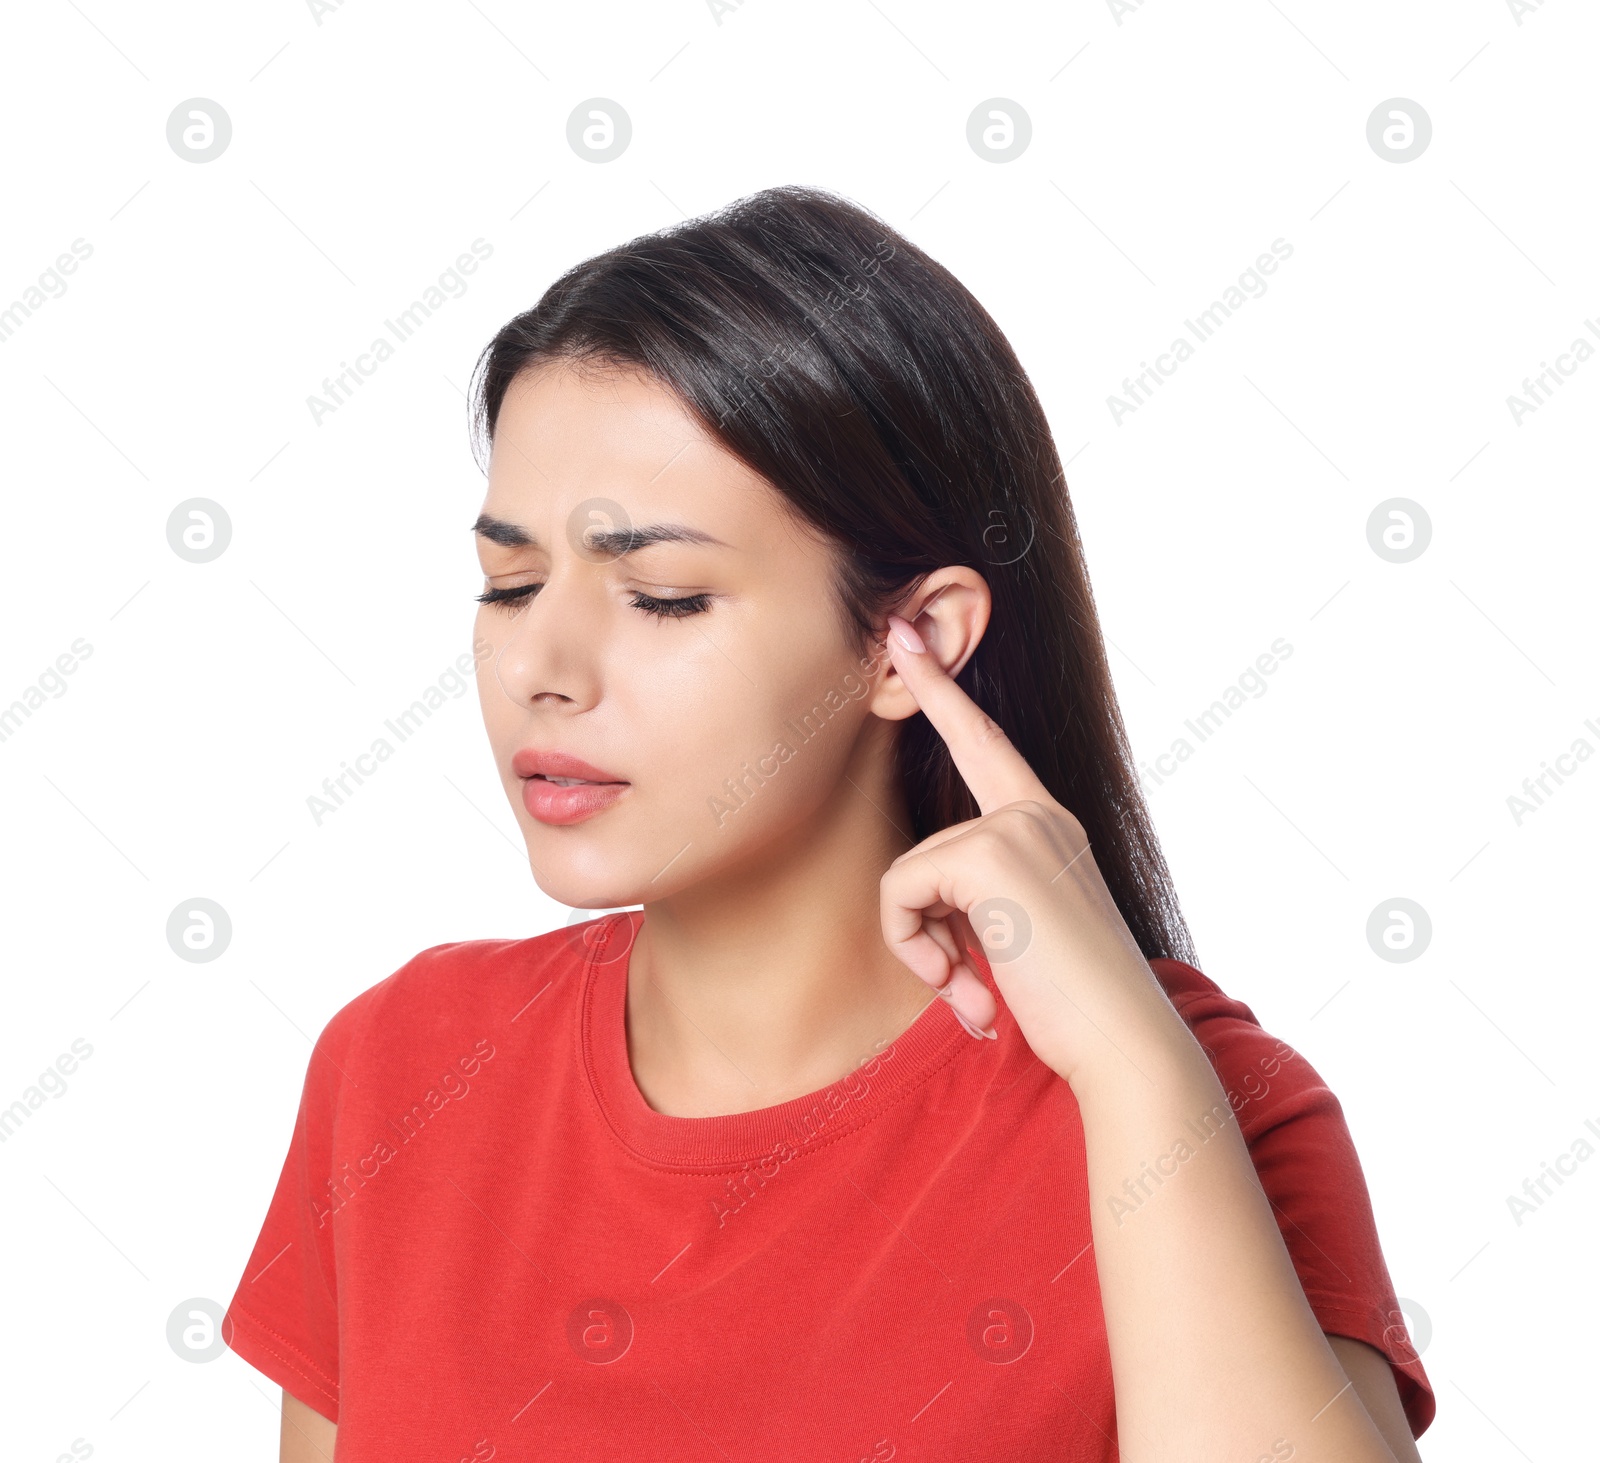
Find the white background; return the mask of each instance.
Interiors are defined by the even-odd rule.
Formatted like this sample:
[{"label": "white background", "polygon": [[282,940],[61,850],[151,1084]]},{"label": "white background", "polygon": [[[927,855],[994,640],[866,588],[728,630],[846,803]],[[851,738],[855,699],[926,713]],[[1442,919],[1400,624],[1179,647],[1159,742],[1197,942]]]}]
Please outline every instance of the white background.
[{"label": "white background", "polygon": [[[536,890],[469,692],[450,704],[319,828],[305,801],[468,648],[482,479],[468,452],[463,389],[480,346],[567,266],[600,249],[778,182],[823,184],[866,205],[954,270],[1005,328],[1043,396],[1064,457],[1135,749],[1149,761],[1279,636],[1293,656],[1150,800],[1207,972],[1315,1064],[1340,1097],[1365,1165],[1387,1258],[1440,1403],[1424,1456],[1462,1461],[1572,1456],[1592,1382],[1600,1161],[1586,1161],[1519,1226],[1506,1200],[1600,1120],[1594,1058],[1593,829],[1600,759],[1588,761],[1519,825],[1506,799],[1600,720],[1593,636],[1597,358],[1518,424],[1506,398],[1600,318],[1594,213],[1596,14],[1576,1],[1379,4],[1240,3],[1030,6],[752,0],[717,21],[703,0],[532,8],[497,0],[309,6],[48,0],[7,14],[1,306],[81,237],[93,254],[0,345],[6,475],[0,706],[11,702],[81,636],[93,651],[0,746],[7,907],[0,1105],[16,1100],[76,1037],[94,1053],[3,1145],[7,1458],[48,1461],[82,1437],[101,1459],[276,1458],[276,1389],[232,1354],[195,1366],[167,1346],[167,1316],[191,1296],[227,1303],[257,1233],[286,1147],[312,1038],[335,1010],[429,944],[550,929],[569,914]],[[1146,405],[1115,423],[1106,399],[1279,237],[1294,254]],[[345,405],[316,423],[305,400],[479,237],[493,256]],[[166,944],[168,913],[197,896],[228,910],[233,942],[215,963],[186,964]],[[234,537],[214,562],[186,563],[165,538],[172,508],[196,496],[224,506]],[[1388,963],[1366,941],[1368,914],[1395,896],[1419,902],[1434,930],[1420,959]],[[1368,546],[1368,514],[1395,496],[1421,503],[1433,526],[1426,552],[1396,565]],[[198,96],[227,110],[233,140],[213,162],[187,162],[167,144],[168,114]],[[973,108],[998,96],[1028,113],[1033,141],[1015,162],[985,161],[965,140]],[[630,147],[602,166],[567,145],[568,114],[601,96],[631,116]],[[1397,164],[1368,145],[1368,114],[1398,96],[1432,118],[1428,150]]]}]

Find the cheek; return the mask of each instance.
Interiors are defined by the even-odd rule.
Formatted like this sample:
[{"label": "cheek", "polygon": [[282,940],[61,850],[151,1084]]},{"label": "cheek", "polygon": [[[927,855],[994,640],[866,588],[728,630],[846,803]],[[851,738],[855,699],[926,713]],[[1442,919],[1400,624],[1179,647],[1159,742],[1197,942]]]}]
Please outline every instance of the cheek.
[{"label": "cheek", "polygon": [[697,652],[680,660],[666,653],[656,655],[649,674],[629,678],[626,684],[612,683],[610,694],[629,743],[629,759],[648,783],[651,803],[658,808],[673,807],[704,828],[706,800],[720,791],[723,779],[737,775],[741,763],[769,751],[782,716],[756,667],[750,679],[698,636],[699,648],[711,652],[710,660]]},{"label": "cheek", "polygon": [[519,710],[500,686],[497,675],[499,656],[506,644],[510,632],[507,618],[486,607],[480,609],[474,621],[473,640],[475,645],[486,647],[487,651],[478,662],[475,669],[475,677],[480,704],[486,728],[492,741],[499,735],[509,734]]},{"label": "cheek", "polygon": [[658,809],[670,807],[686,838],[707,837],[706,850],[732,847],[789,825],[817,807],[836,788],[849,759],[863,714],[860,701],[836,694],[829,705],[830,669],[786,669],[782,676],[770,665],[752,681],[732,668],[714,683],[652,685],[649,695],[660,698],[647,714],[641,707],[637,720],[650,727],[650,747],[643,761],[654,781],[649,801]]}]

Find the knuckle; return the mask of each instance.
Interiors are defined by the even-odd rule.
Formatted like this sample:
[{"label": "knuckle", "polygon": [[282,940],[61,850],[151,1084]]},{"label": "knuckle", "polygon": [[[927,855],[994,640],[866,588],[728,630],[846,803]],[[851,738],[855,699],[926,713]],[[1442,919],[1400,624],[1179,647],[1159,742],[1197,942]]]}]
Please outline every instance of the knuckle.
[{"label": "knuckle", "polygon": [[[1016,858],[1020,851],[1024,839],[1029,836],[1029,829],[1021,822],[1014,818],[1002,823],[998,821],[985,830],[979,846],[986,861],[990,866],[1008,862]],[[997,810],[997,816],[1008,809]]]},{"label": "knuckle", "polygon": [[1054,810],[1043,802],[1031,798],[1017,801],[997,810],[997,815],[1008,815],[1006,821],[1014,837],[1025,838],[1031,842],[1038,842],[1048,838],[1057,824]]},{"label": "knuckle", "polygon": [[1003,729],[987,713],[980,711],[975,731],[976,744],[980,750],[995,746],[1010,746],[1009,739]]},{"label": "knuckle", "polygon": [[1059,805],[1027,797],[994,810],[985,830],[984,848],[991,857],[1002,856],[1038,859],[1059,855],[1064,846],[1069,859],[1083,854],[1089,844],[1086,832],[1077,818]]}]

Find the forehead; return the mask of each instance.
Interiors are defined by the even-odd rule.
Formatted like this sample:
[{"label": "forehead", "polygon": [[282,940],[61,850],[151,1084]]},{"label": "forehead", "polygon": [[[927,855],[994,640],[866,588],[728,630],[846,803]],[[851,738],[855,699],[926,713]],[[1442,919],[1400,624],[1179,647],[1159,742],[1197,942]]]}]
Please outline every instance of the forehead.
[{"label": "forehead", "polygon": [[[773,484],[721,445],[667,386],[643,372],[584,370],[552,361],[519,374],[508,389],[496,422],[483,514],[524,531],[528,543],[500,548],[480,531],[477,541],[485,562],[521,563],[529,553],[541,561],[582,537],[588,528],[644,530],[664,524],[685,527],[718,540],[718,546],[643,547],[631,564],[695,565],[685,571],[749,603],[777,601],[804,608],[814,636],[831,643],[842,621],[816,611],[836,601],[837,543],[805,518]],[[788,636],[804,639],[791,616]]]},{"label": "forehead", "polygon": [[664,510],[713,516],[726,525],[745,519],[753,524],[784,512],[784,500],[771,485],[718,443],[666,385],[643,373],[550,362],[520,373],[507,390],[496,424],[489,469],[490,496],[504,507],[555,508],[592,498],[614,499],[631,514]]}]

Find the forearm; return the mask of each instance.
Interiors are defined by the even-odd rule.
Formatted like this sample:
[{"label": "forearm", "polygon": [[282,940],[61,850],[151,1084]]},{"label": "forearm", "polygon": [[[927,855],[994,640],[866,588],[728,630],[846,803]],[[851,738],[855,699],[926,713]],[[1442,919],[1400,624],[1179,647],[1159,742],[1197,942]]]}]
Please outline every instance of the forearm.
[{"label": "forearm", "polygon": [[1072,1083],[1084,1124],[1094,1247],[1112,1363],[1121,1455],[1127,1463],[1242,1463],[1293,1457],[1299,1463],[1394,1463],[1392,1454],[1352,1389],[1308,1305],[1220,1081],[1182,1020],[1167,1005],[1164,1016],[1117,1033],[1091,1068],[1073,1071]]},{"label": "forearm", "polygon": [[[973,1002],[964,1015],[982,1030],[996,1001],[974,969],[961,961],[957,935],[975,955],[998,907],[1002,914],[990,964],[995,983],[1034,1053],[1069,1084],[1079,1103],[1085,1138],[1094,1248],[1113,1376],[1121,1457],[1131,1463],[1251,1463],[1295,1457],[1302,1463],[1396,1463],[1313,1317],[1212,1064],[1170,1003],[1096,865],[1084,825],[1055,799],[994,722],[949,676],[910,622],[890,615],[887,646],[900,680],[942,737],[981,814],[933,836],[897,858],[880,879],[884,938],[909,968],[955,1001]],[[1190,1132],[1209,1113],[1214,1124]]]}]

